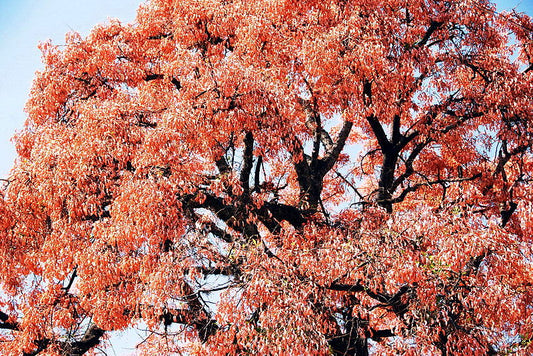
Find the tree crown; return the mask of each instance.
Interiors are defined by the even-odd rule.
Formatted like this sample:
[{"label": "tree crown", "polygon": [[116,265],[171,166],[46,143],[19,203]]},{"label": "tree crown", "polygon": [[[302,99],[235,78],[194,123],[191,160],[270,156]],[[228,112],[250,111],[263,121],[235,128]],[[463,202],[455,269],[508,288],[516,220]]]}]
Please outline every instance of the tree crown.
[{"label": "tree crown", "polygon": [[110,331],[131,328],[141,322],[151,331],[139,348],[148,354],[318,354],[353,355],[410,353],[472,355],[533,351],[531,255],[533,231],[531,189],[533,22],[521,13],[496,14],[494,5],[484,0],[288,1],[152,0],[140,7],[136,22],[129,25],[114,21],[96,27],[86,39],[72,32],[63,47],[42,43],[44,70],[36,75],[28,103],[26,127],[15,139],[19,156],[0,201],[0,279],[4,292],[0,304],[1,351],[5,354],[51,354],[80,355],[94,351]]}]

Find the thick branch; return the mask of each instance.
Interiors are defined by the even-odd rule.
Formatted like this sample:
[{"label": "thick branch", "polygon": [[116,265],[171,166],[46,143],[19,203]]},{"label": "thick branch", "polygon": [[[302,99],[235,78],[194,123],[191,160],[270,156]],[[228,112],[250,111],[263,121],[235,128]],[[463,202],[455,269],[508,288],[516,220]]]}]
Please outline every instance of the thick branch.
[{"label": "thick branch", "polygon": [[215,334],[218,329],[218,324],[217,326],[216,320],[209,318],[195,318],[194,311],[189,310],[177,309],[173,309],[175,310],[168,311],[161,315],[161,319],[165,325],[170,325],[174,323],[193,326],[198,332],[198,335],[201,341],[202,342],[206,342],[211,335]]},{"label": "thick branch", "polygon": [[392,337],[396,336],[393,332],[393,331],[389,329],[381,330],[370,329],[367,334],[366,336],[374,340],[375,341],[380,341],[381,338]]},{"label": "thick branch", "polygon": [[244,142],[243,165],[240,176],[240,182],[245,194],[248,194],[249,190],[249,183],[250,175],[253,165],[253,147],[254,141],[252,133],[249,131],[245,134]]},{"label": "thick branch", "polygon": [[358,282],[359,283],[353,284],[346,284],[338,283],[334,282],[327,286],[326,289],[337,291],[354,292],[358,292],[365,291],[367,287],[365,287]]},{"label": "thick branch", "polygon": [[[304,110],[307,116],[306,125],[308,129],[312,131],[314,139],[312,152],[310,157],[305,155],[302,144],[296,136],[292,137],[288,142],[293,159],[300,189],[301,200],[307,202],[311,210],[317,209],[323,187],[323,179],[326,174],[334,166],[348,139],[353,123],[348,121],[344,122],[336,142],[333,142],[330,136],[322,127],[319,113],[309,100],[298,99]],[[326,153],[323,158],[319,158],[320,142],[324,145]]]},{"label": "thick branch", "polygon": [[399,156],[398,151],[392,147],[390,147],[386,150],[383,150],[383,162],[382,164],[379,182],[379,190],[377,199],[377,203],[382,207],[386,209],[388,213],[392,213],[392,206],[391,197],[394,192],[392,189],[397,161]]},{"label": "thick branch", "polygon": [[273,233],[279,232],[281,225],[280,226],[281,221],[286,221],[299,230],[304,224],[306,219],[301,210],[293,206],[272,202],[265,202],[263,206],[256,211],[259,220]]},{"label": "thick branch", "polygon": [[222,174],[228,173],[231,169],[226,160],[224,156],[221,156],[220,158],[215,161],[216,165],[221,175]]},{"label": "thick branch", "polygon": [[400,142],[402,136],[400,132],[401,120],[400,115],[396,114],[393,119],[392,132],[391,139],[392,137],[392,143],[396,145],[396,144]]},{"label": "thick branch", "polygon": [[423,38],[413,46],[416,47],[421,47],[427,44],[427,43],[435,31],[436,31],[445,23],[441,22],[432,20]]},{"label": "thick branch", "polygon": [[165,313],[162,318],[167,326],[172,322],[180,323],[194,326],[199,333],[199,337],[202,342],[206,342],[209,336],[213,335],[218,328],[216,322],[211,318],[209,313],[200,299],[199,292],[195,292],[189,284],[184,282],[182,288],[189,309],[185,310],[175,310],[169,313]]},{"label": "thick branch", "polygon": [[[95,324],[91,324],[86,331],[83,336],[79,341],[73,341],[69,342],[61,341],[56,341],[46,338],[35,340],[32,342],[37,348],[30,352],[24,352],[22,356],[35,356],[47,349],[50,344],[54,343],[60,347],[61,355],[68,356],[82,356],[100,343],[101,339],[105,335],[105,330],[102,329]],[[8,328],[12,330],[20,330],[18,324],[12,324],[13,327]]]},{"label": "thick branch", "polygon": [[[146,75],[144,79],[146,81],[151,81],[155,80],[164,79],[164,75],[162,74],[148,74],[150,75]],[[181,82],[177,79],[173,77],[172,76],[171,82],[175,87],[178,90],[180,90],[182,86],[181,87]]]},{"label": "thick branch", "polygon": [[161,79],[165,78],[164,77],[164,75],[160,74],[149,74],[144,78],[146,82],[147,81],[151,81]]},{"label": "thick branch", "polygon": [[317,137],[321,142],[324,146],[325,150],[329,153],[332,149],[334,145],[333,141],[330,136],[328,132],[324,130],[321,124],[320,119],[320,115],[311,105],[310,100],[299,99],[300,104],[302,105],[307,116],[306,125],[307,128],[314,133],[315,137],[315,143]]},{"label": "thick branch", "polygon": [[256,164],[254,176],[254,189],[252,189],[256,192],[259,192],[260,190],[260,173],[263,161],[263,160],[262,156],[258,156],[258,158]]},{"label": "thick branch", "polygon": [[509,208],[501,211],[501,227],[503,228],[506,226],[510,219],[512,215],[515,211],[518,206],[518,204],[514,202],[510,202],[509,204]]},{"label": "thick branch", "polygon": [[[238,263],[234,264],[228,265],[227,266],[205,267],[204,266],[192,267],[191,268],[201,273],[202,275],[207,276],[211,275],[212,276],[216,275],[233,276],[238,275],[241,273],[238,266]],[[185,269],[183,274],[188,274],[190,269]]]},{"label": "thick branch", "polygon": [[514,156],[525,152],[530,146],[529,144],[527,145],[520,145],[516,147],[510,152],[507,151],[507,146],[506,141],[504,141],[502,147],[502,153],[499,158],[497,166],[493,174],[493,176],[497,176],[498,174],[503,173],[506,163]]},{"label": "thick branch", "polygon": [[323,161],[323,165],[321,171],[322,177],[333,167],[337,160],[345,145],[351,131],[353,124],[351,121],[344,121],[344,122],[336,142],[334,146],[330,152],[324,157]]},{"label": "thick branch", "polygon": [[[307,220],[303,213],[299,208],[275,202],[265,202],[260,209],[252,208],[249,210],[240,209],[232,205],[225,203],[223,199],[204,193],[204,198],[203,202],[198,202],[193,195],[182,198],[182,204],[190,209],[203,208],[210,210],[230,227],[236,231],[241,233],[250,238],[258,237],[259,233],[255,224],[247,222],[250,214],[255,214],[260,221],[272,232],[277,232],[281,228],[280,221],[286,221],[299,230]],[[231,242],[233,238],[227,234],[215,225],[209,226],[215,235],[221,237],[224,241]]]},{"label": "thick branch", "polygon": [[431,142],[431,138],[427,138],[424,142],[418,143],[413,149],[405,162],[405,171],[399,177],[395,179],[392,185],[391,190],[393,192],[408,178],[414,173],[413,165],[414,161],[418,156],[424,147],[425,147]]},{"label": "thick branch", "polygon": [[18,323],[14,322],[8,322],[9,316],[9,315],[1,311],[0,312],[0,321],[1,321],[0,325],[0,329],[18,330],[19,326],[18,327]]},{"label": "thick branch", "polygon": [[185,197],[182,202],[190,208],[205,208],[211,211],[231,228],[241,233],[248,238],[253,238],[259,236],[259,233],[256,226],[252,223],[246,222],[249,220],[245,217],[248,213],[242,208],[238,208],[232,205],[225,203],[223,198],[215,197],[209,194],[204,193],[204,198],[203,202],[199,202],[192,196]]},{"label": "thick branch", "polygon": [[391,145],[382,126],[377,118],[372,114],[372,115],[367,116],[367,118],[366,118],[369,123],[376,138],[382,150],[388,150]]},{"label": "thick branch", "polygon": [[50,345],[51,341],[51,340],[47,338],[42,338],[44,339],[34,340],[33,342],[37,347],[34,351],[30,352],[25,352],[24,351],[23,356],[34,356],[38,355],[41,351],[43,351]]},{"label": "thick branch", "polygon": [[209,223],[205,223],[206,227],[207,227],[208,231],[218,238],[224,241],[229,243],[234,241],[234,239],[232,235],[219,227],[215,224],[215,223],[211,222]]},{"label": "thick branch", "polygon": [[77,267],[78,266],[74,267],[73,272],[67,285],[68,286],[66,286],[62,288],[65,292],[66,293],[68,293],[73,284],[75,279],[77,276]]},{"label": "thick branch", "polygon": [[309,196],[312,192],[312,187],[313,183],[312,174],[309,164],[305,158],[303,146],[299,139],[295,136],[288,139],[289,150],[293,159],[294,168],[295,168],[297,175],[298,182],[300,190],[300,196],[301,200],[309,200]]},{"label": "thick branch", "polygon": [[82,339],[78,341],[70,343],[64,343],[62,349],[62,355],[69,356],[81,356],[100,343],[100,341],[105,332],[106,331],[100,328],[95,324],[92,324],[87,330],[84,335]]}]

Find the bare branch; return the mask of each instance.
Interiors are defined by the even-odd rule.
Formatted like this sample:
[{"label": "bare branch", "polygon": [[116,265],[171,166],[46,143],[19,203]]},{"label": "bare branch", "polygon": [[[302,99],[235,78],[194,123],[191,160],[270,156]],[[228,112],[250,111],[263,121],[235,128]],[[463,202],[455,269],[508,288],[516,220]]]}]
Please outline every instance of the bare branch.
[{"label": "bare branch", "polygon": [[422,150],[425,147],[433,140],[428,137],[425,141],[418,143],[413,149],[405,162],[405,171],[399,177],[395,179],[392,185],[391,189],[393,192],[409,177],[414,173],[413,165],[414,161]]},{"label": "bare branch", "polygon": [[8,322],[9,318],[9,315],[1,311],[0,312],[0,321],[1,321],[0,325],[0,329],[17,330],[18,330],[19,326],[18,323],[14,322]]},{"label": "bare branch", "polygon": [[254,141],[252,133],[249,130],[245,135],[244,142],[243,165],[240,176],[240,180],[245,196],[249,191],[249,181],[250,175],[253,165],[253,147]]},{"label": "bare branch", "polygon": [[372,115],[367,116],[367,118],[366,118],[370,125],[374,134],[375,135],[382,150],[388,150],[391,145],[382,126],[377,118],[372,114]]},{"label": "bare branch", "polygon": [[81,340],[69,343],[63,343],[62,347],[62,355],[69,356],[80,356],[84,354],[91,349],[99,344],[102,337],[105,333],[105,330],[102,329],[95,324],[92,324],[87,330]]},{"label": "bare branch", "polygon": [[75,279],[77,276],[77,265],[74,269],[69,281],[67,285],[68,286],[66,286],[62,288],[65,292],[66,293],[68,293],[73,284]]},{"label": "bare branch", "polygon": [[397,203],[403,201],[408,194],[415,191],[419,188],[425,186],[430,186],[438,184],[443,184],[470,181],[480,178],[482,176],[480,173],[474,175],[474,176],[462,178],[448,179],[440,179],[433,181],[422,183],[416,184],[405,189],[404,189],[400,195],[390,201],[392,203]]},{"label": "bare branch", "polygon": [[254,187],[253,191],[258,192],[260,191],[260,173],[263,161],[263,159],[261,155],[259,155],[257,160],[255,169],[254,178]]},{"label": "bare branch", "polygon": [[422,39],[413,46],[414,47],[421,47],[425,45],[426,45],[430,38],[436,30],[437,31],[444,23],[442,22],[432,20],[428,28]]},{"label": "bare branch", "polygon": [[322,168],[322,177],[335,165],[340,154],[343,150],[352,128],[354,124],[350,121],[344,121],[344,122],[336,142],[332,150],[323,159],[324,164]]}]

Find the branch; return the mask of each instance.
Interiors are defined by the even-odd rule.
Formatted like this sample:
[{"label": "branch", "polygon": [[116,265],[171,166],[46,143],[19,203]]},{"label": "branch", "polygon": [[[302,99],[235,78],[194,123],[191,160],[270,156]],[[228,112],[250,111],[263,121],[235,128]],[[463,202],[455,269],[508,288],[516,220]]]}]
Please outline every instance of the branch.
[{"label": "branch", "polygon": [[326,289],[331,290],[337,291],[354,292],[361,292],[367,290],[365,289],[367,288],[360,284],[359,280],[356,284],[346,284],[338,283],[334,282],[327,286]]},{"label": "branch", "polygon": [[429,137],[423,142],[419,143],[414,147],[409,156],[405,162],[405,171],[399,177],[395,179],[392,185],[391,190],[393,192],[409,177],[414,173],[413,165],[414,161],[425,146],[426,146],[433,140]]},{"label": "branch", "polygon": [[299,103],[303,106],[305,112],[307,117],[306,124],[305,122],[307,128],[314,133],[316,139],[317,135],[318,137],[325,148],[326,152],[330,152],[333,148],[334,144],[328,132],[324,130],[321,124],[320,119],[320,114],[316,110],[312,108],[309,100],[298,98]]},{"label": "branch", "polygon": [[414,290],[411,286],[407,285],[402,286],[395,294],[391,295],[379,292],[375,292],[364,286],[358,281],[356,284],[343,284],[334,282],[325,288],[329,290],[341,291],[354,293],[359,292],[365,292],[370,297],[381,303],[375,307],[391,307],[394,313],[399,316],[403,316],[407,311],[409,306],[409,302],[402,302],[402,298],[405,294],[410,293]]},{"label": "branch", "polygon": [[247,195],[249,191],[249,179],[250,175],[253,165],[253,147],[254,141],[252,133],[249,131],[245,134],[244,142],[243,165],[240,176],[240,181],[245,195]]},{"label": "branch", "polygon": [[261,155],[259,155],[257,160],[255,169],[254,178],[254,187],[253,191],[255,192],[259,192],[260,190],[260,172],[263,161],[263,159]]},{"label": "branch", "polygon": [[199,291],[195,292],[191,286],[188,283],[184,282],[182,286],[182,290],[185,296],[184,297],[189,309],[172,309],[160,316],[166,326],[172,323],[177,323],[194,326],[199,333],[199,337],[202,342],[206,342],[208,338],[218,330],[218,326],[215,321],[210,317],[210,313],[205,309],[204,305],[200,299]]},{"label": "branch", "polygon": [[227,173],[232,170],[231,169],[226,160],[223,154],[219,159],[216,160],[216,165],[221,175]]},{"label": "branch", "polygon": [[364,286],[359,283],[359,281],[355,284],[345,284],[333,282],[325,289],[337,291],[354,292],[362,292],[364,291],[367,295],[383,304],[381,306],[393,306],[399,303],[402,296],[408,292],[412,291],[411,287],[407,285],[402,286],[398,291],[398,292],[391,296],[385,293],[375,292]]},{"label": "branch", "polygon": [[259,236],[259,233],[256,226],[252,223],[248,222],[247,216],[248,212],[243,209],[240,209],[232,205],[225,203],[223,198],[216,197],[202,191],[203,196],[203,202],[199,202],[196,196],[190,195],[183,197],[182,204],[190,209],[201,208],[205,208],[214,213],[217,217],[223,221],[230,227],[236,231],[241,233],[248,238],[253,238]]},{"label": "branch", "polygon": [[261,208],[255,211],[259,219],[271,233],[278,232],[281,228],[280,221],[288,221],[295,229],[300,229],[306,221],[306,218],[301,210],[293,206],[272,202],[265,202]]},{"label": "branch", "polygon": [[[36,349],[30,352],[24,352],[22,356],[35,356],[43,351],[52,343],[57,344],[61,350],[61,355],[76,356],[81,356],[99,344],[106,331],[102,329],[95,324],[91,324],[86,331],[83,336],[79,341],[73,341],[69,342],[63,341],[55,341],[48,338],[44,338],[31,341],[36,347]],[[20,331],[18,324],[10,323],[15,326],[6,329],[16,330]],[[5,315],[5,314],[1,312],[0,316]],[[4,328],[1,323],[0,328]]]},{"label": "branch", "polygon": [[510,219],[512,215],[516,209],[518,205],[517,203],[511,201],[509,204],[509,208],[505,210],[502,210],[500,214],[501,214],[501,227],[504,228]]},{"label": "branch", "polygon": [[150,75],[146,75],[144,79],[146,81],[150,81],[159,79],[163,79],[164,77],[164,75],[160,74],[148,74]]},{"label": "branch", "polygon": [[173,33],[161,33],[161,34],[150,36],[147,38],[150,40],[154,40],[166,38],[173,38]]},{"label": "branch", "polygon": [[423,186],[429,186],[439,184],[456,183],[458,182],[471,181],[481,177],[482,176],[481,172],[473,176],[464,178],[448,179],[441,179],[434,181],[416,184],[405,189],[402,192],[399,196],[391,200],[390,203],[395,203],[402,202],[409,193],[415,191],[419,188]]},{"label": "branch", "polygon": [[[144,79],[146,81],[151,81],[160,79],[164,79],[165,76],[162,74],[148,74],[150,75],[146,75]],[[180,90],[182,86],[181,87],[181,82],[177,79],[173,77],[172,76],[171,82],[175,87],[178,90]]]},{"label": "branch", "polygon": [[323,159],[323,164],[321,173],[322,177],[333,167],[337,160],[345,145],[351,131],[353,124],[351,121],[344,121],[344,122],[336,142],[333,148]]},{"label": "branch", "polygon": [[391,329],[380,330],[376,330],[371,328],[371,329],[366,332],[365,335],[366,336],[371,339],[379,342],[381,338],[392,337],[396,336]]},{"label": "branch", "polygon": [[62,348],[62,354],[70,356],[80,356],[84,354],[99,344],[101,339],[105,332],[106,331],[100,328],[95,324],[92,324],[87,330],[81,340],[69,343],[63,343]]},{"label": "branch", "polygon": [[356,194],[359,198],[361,202],[365,202],[365,198],[363,196],[355,186],[345,177],[337,171],[335,171],[336,175],[344,181],[349,187],[353,189]]},{"label": "branch", "polygon": [[425,45],[429,40],[433,33],[439,29],[444,23],[438,21],[432,20],[423,38],[412,47],[421,47]]},{"label": "branch", "polygon": [[[191,267],[190,269],[193,269],[199,272],[204,276],[213,275],[217,275],[232,276],[239,275],[241,272],[238,267],[238,263],[234,264],[228,265],[227,266],[205,267],[206,266]],[[189,274],[189,269],[184,269],[184,274]]]},{"label": "branch", "polygon": [[363,84],[363,101],[364,105],[368,107],[369,106],[372,104],[372,81],[370,81],[366,79],[364,79]]},{"label": "branch", "polygon": [[447,126],[443,129],[439,131],[440,133],[445,134],[454,129],[458,127],[463,123],[470,119],[479,117],[483,116],[483,113],[479,112],[472,112],[472,113],[461,116],[457,116],[455,112],[451,110],[446,111],[446,115],[447,114],[454,117],[459,118],[456,122]]},{"label": "branch", "polygon": [[395,142],[395,147],[398,152],[400,151],[409,143],[420,134],[419,133],[418,131],[414,131],[409,134],[410,135],[404,136],[406,135],[399,134],[399,139],[396,144]]},{"label": "branch", "polygon": [[375,135],[382,150],[387,150],[390,148],[391,144],[388,139],[383,128],[377,118],[372,114],[366,118],[370,125],[374,134]]},{"label": "branch", "polygon": [[461,60],[461,63],[468,67],[469,68],[474,72],[474,76],[475,78],[475,74],[479,74],[487,84],[491,82],[491,80],[488,76],[487,73],[490,71],[486,70],[485,70],[465,60]]},{"label": "branch", "polygon": [[494,177],[501,173],[503,173],[505,164],[515,155],[523,153],[528,149],[530,145],[529,144],[525,145],[520,145],[515,148],[510,152],[507,151],[507,144],[505,140],[504,139],[502,146],[502,151],[499,152],[504,154],[499,157],[499,158],[497,166],[493,174]]},{"label": "branch", "polygon": [[214,223],[212,222],[208,222],[210,223],[204,223],[210,233],[211,233],[215,236],[228,243],[230,243],[234,241],[234,239],[232,235],[219,227]]},{"label": "branch", "polygon": [[218,326],[215,319],[207,318],[199,319],[194,317],[194,312],[190,310],[184,309],[173,309],[167,311],[160,316],[161,319],[166,326],[170,325],[174,323],[193,326],[198,332],[198,335],[201,341],[201,342],[205,343],[211,335],[215,334],[219,327]]},{"label": "branch", "polygon": [[66,293],[68,293],[73,284],[75,279],[77,276],[77,265],[74,269],[70,279],[67,285],[68,286],[66,286],[62,288],[65,292]]},{"label": "branch", "polygon": [[400,132],[401,120],[400,115],[396,114],[393,119],[391,141],[394,145],[398,144],[403,137]]},{"label": "branch", "polygon": [[289,151],[293,159],[294,167],[296,171],[297,175],[298,182],[300,189],[300,194],[303,198],[309,191],[311,187],[312,183],[312,173],[309,166],[304,154],[303,146],[299,139],[295,136],[289,138],[285,138],[289,146]]},{"label": "branch", "polygon": [[38,355],[41,351],[45,350],[51,342],[51,340],[47,338],[42,338],[44,339],[34,340],[32,343],[38,347],[33,351],[31,352],[25,352],[24,351],[23,356],[34,356]]},{"label": "branch", "polygon": [[19,326],[18,323],[14,322],[8,322],[9,316],[9,315],[1,311],[0,312],[0,321],[1,321],[0,325],[0,329],[17,330],[18,330]]}]

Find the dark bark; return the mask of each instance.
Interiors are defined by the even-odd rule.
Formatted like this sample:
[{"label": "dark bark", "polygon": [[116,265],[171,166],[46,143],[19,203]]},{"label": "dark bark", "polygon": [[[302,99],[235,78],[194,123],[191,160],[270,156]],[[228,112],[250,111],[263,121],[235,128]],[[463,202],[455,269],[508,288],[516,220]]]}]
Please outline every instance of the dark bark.
[{"label": "dark bark", "polygon": [[81,356],[99,344],[102,337],[106,332],[93,323],[87,330],[81,340],[69,343],[64,343],[62,346],[62,355],[69,356]]},{"label": "dark bark", "polygon": [[252,133],[249,130],[245,135],[244,141],[243,164],[241,171],[240,178],[241,185],[244,191],[244,195],[248,196],[249,192],[249,182],[251,171],[253,167],[253,149],[254,141]]},{"label": "dark bark", "polygon": [[[32,341],[36,348],[29,352],[24,352],[22,356],[35,356],[47,349],[52,343],[58,346],[62,355],[67,356],[82,356],[100,343],[101,339],[105,335],[105,330],[102,329],[95,324],[91,324],[87,329],[81,339],[77,341],[55,341],[48,338],[43,338]],[[12,324],[13,327],[9,327],[8,329],[15,330],[19,330],[18,324]],[[0,328],[6,328],[4,324],[0,324]]]},{"label": "dark bark", "polygon": [[431,21],[431,22],[424,36],[419,42],[415,44],[415,47],[421,47],[427,44],[429,40],[433,34],[435,32],[444,24],[443,22],[435,21]]},{"label": "dark bark", "polygon": [[516,209],[518,205],[514,202],[510,202],[509,204],[509,208],[501,211],[501,226],[502,228],[506,226],[510,219],[512,215]]}]

